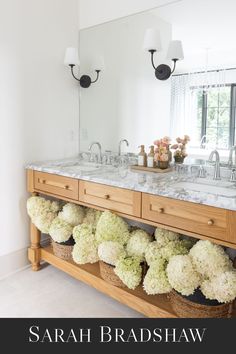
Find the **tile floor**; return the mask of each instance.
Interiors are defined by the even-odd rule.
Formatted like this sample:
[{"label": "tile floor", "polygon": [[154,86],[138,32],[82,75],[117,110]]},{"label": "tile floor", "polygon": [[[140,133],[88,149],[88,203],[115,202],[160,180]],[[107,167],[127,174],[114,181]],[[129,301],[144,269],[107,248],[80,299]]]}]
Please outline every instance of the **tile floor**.
[{"label": "tile floor", "polygon": [[45,265],[41,271],[35,273],[29,268],[0,281],[0,317],[59,317],[83,318],[87,317],[116,318],[142,317],[142,315],[123,305],[103,294],[49,265]]}]

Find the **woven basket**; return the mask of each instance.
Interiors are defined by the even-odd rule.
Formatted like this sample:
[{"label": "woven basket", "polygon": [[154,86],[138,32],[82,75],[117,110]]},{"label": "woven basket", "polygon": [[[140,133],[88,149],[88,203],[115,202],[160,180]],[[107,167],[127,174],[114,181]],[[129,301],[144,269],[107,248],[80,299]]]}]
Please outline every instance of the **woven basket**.
[{"label": "woven basket", "polygon": [[70,260],[72,259],[72,255],[73,245],[66,245],[57,243],[52,240],[52,242],[53,252],[55,256],[64,260]]},{"label": "woven basket", "polygon": [[224,304],[213,306],[199,304],[191,301],[183,297],[173,290],[169,295],[169,298],[173,309],[178,316],[182,318],[228,318],[232,317],[232,303],[228,304]]},{"label": "woven basket", "polygon": [[[100,273],[101,277],[108,283],[121,288],[126,288],[126,286],[119,277],[115,274],[114,269],[115,267],[106,263],[102,261],[99,261]],[[147,271],[147,265],[145,261],[143,264],[142,262],[142,280],[145,276]]]}]

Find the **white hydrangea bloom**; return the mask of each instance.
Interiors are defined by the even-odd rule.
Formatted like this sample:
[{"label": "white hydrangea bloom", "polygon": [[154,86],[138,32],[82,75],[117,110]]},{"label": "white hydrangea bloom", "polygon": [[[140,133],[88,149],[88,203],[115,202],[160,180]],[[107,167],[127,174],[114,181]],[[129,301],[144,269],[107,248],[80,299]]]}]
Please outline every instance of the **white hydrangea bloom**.
[{"label": "white hydrangea bloom", "polygon": [[212,300],[216,300],[221,303],[228,303],[233,301],[236,297],[236,271],[234,270],[230,270],[232,271],[227,271],[218,275],[210,280],[206,280],[202,283],[201,288],[202,293],[203,293],[206,298]]},{"label": "white hydrangea bloom", "polygon": [[157,228],[155,232],[155,238],[159,247],[163,247],[169,243],[171,241],[178,241],[180,237],[180,234],[168,230]]},{"label": "white hydrangea bloom", "polygon": [[130,233],[130,238],[127,245],[127,252],[129,256],[137,256],[141,258],[143,261],[145,258],[145,252],[147,247],[151,242],[152,238],[148,233],[141,229],[138,229]]},{"label": "white hydrangea bloom", "polygon": [[72,257],[75,263],[80,264],[92,263],[96,263],[99,259],[98,257],[97,246],[96,240],[94,234],[91,234],[84,238],[80,238],[78,242],[74,245],[72,253]]},{"label": "white hydrangea bloom", "polygon": [[150,295],[162,294],[169,293],[172,289],[167,277],[165,267],[165,262],[162,258],[151,263],[151,265],[144,279],[143,286],[144,289],[147,294]]},{"label": "white hydrangea bloom", "polygon": [[73,233],[73,237],[76,243],[78,243],[80,240],[81,239],[85,238],[89,236],[94,235],[94,231],[92,225],[84,224],[84,223],[75,227],[74,226]]},{"label": "white hydrangea bloom", "polygon": [[150,266],[151,264],[152,263],[157,260],[162,259],[161,253],[160,252],[160,248],[159,244],[155,241],[150,243],[149,243],[146,249],[145,254],[145,259],[148,265]]},{"label": "white hydrangea bloom", "polygon": [[167,273],[168,279],[172,287],[177,291],[183,295],[188,296],[194,293],[195,290],[200,286],[201,280],[200,274],[195,270],[190,257],[187,255],[176,255],[178,256],[171,257],[169,262],[167,266]]},{"label": "white hydrangea bloom", "polygon": [[54,201],[46,200],[45,198],[37,196],[32,196],[34,197],[30,197],[27,201],[27,210],[28,214],[30,217],[32,222],[41,232],[45,233],[49,233],[49,229],[52,222],[57,216],[57,214],[60,209],[60,203],[56,201]]},{"label": "white hydrangea bloom", "polygon": [[185,246],[182,240],[178,241],[171,241],[165,245],[166,246],[160,248],[160,253],[162,257],[168,261],[172,256],[179,255],[184,255],[189,253],[189,251]]},{"label": "white hydrangea bloom", "polygon": [[58,215],[59,218],[64,221],[72,225],[72,226],[76,226],[82,223],[85,215],[85,212],[84,207],[71,203],[66,203],[68,204],[65,204],[62,210]]},{"label": "white hydrangea bloom", "polygon": [[73,227],[68,223],[58,217],[53,220],[49,230],[49,234],[55,242],[61,243],[65,242],[69,240],[71,236],[73,231]]},{"label": "white hydrangea bloom", "polygon": [[97,224],[102,214],[102,212],[101,211],[89,208],[86,210],[86,214],[83,220],[83,223],[87,224],[92,225],[93,229],[96,230]]},{"label": "white hydrangea bloom", "polygon": [[142,277],[142,268],[140,264],[140,259],[136,257],[128,257],[126,258],[122,258],[117,261],[116,266],[114,270],[115,273],[122,281],[128,288],[133,290],[140,284]]},{"label": "white hydrangea bloom", "polygon": [[43,212],[41,211],[46,211],[44,210],[50,211],[50,207],[51,203],[50,201],[45,199],[46,198],[35,196],[31,196],[27,201],[27,211],[30,218],[33,218],[37,216]]},{"label": "white hydrangea bloom", "polygon": [[219,274],[232,269],[232,263],[229,257],[221,246],[214,244],[209,241],[205,241],[201,240],[196,243],[191,249],[189,253],[192,259],[194,265],[197,271],[203,276],[207,278],[211,278]]},{"label": "white hydrangea bloom", "polygon": [[115,266],[117,261],[122,257],[123,259],[126,255],[126,252],[124,248],[120,243],[112,241],[105,241],[98,246],[98,253],[99,259],[108,264]]},{"label": "white hydrangea bloom", "polygon": [[53,212],[44,212],[33,218],[32,222],[37,228],[39,230],[43,233],[48,234],[52,223],[53,221],[57,216],[57,214]]},{"label": "white hydrangea bloom", "polygon": [[128,241],[130,236],[128,224],[120,217],[114,214],[109,211],[104,211],[106,212],[103,212],[98,222],[96,232],[96,238],[98,243],[101,243],[105,241],[114,241],[118,242],[122,244],[127,244]]}]

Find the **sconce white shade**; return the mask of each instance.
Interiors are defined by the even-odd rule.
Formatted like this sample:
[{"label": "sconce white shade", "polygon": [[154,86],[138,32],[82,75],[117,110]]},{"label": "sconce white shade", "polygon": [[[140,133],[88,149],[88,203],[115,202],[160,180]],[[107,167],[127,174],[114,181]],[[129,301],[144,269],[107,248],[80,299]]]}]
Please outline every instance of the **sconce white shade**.
[{"label": "sconce white shade", "polygon": [[179,40],[172,40],[169,45],[169,48],[167,54],[167,59],[173,60],[174,59],[180,60],[184,59],[184,54],[182,44],[183,43]]},{"label": "sconce white shade", "polygon": [[74,48],[70,47],[66,49],[65,57],[64,60],[64,64],[67,65],[79,65],[79,59],[78,52],[77,48]]},{"label": "sconce white shade", "polygon": [[160,33],[158,29],[150,28],[148,29],[147,29],[145,34],[143,48],[144,50],[148,51],[152,50],[161,51],[162,47],[161,42]]}]

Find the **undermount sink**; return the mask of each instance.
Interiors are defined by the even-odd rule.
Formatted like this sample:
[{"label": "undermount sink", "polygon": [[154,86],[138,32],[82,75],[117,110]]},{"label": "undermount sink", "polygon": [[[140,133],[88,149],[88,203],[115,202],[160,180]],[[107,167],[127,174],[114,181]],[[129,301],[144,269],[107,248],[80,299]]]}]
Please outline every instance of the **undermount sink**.
[{"label": "undermount sink", "polygon": [[236,189],[229,188],[225,187],[222,187],[218,185],[202,184],[200,184],[192,182],[179,182],[175,184],[175,186],[178,190],[179,189],[189,190],[197,192],[203,192],[218,195],[226,197],[236,197]]},{"label": "undermount sink", "polygon": [[90,172],[97,171],[102,168],[102,165],[92,163],[88,163],[86,164],[73,164],[65,166],[63,167],[66,169],[72,169],[76,171],[77,172]]}]

